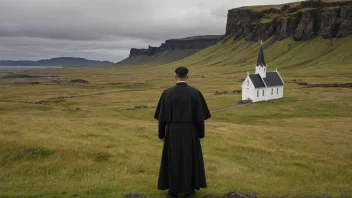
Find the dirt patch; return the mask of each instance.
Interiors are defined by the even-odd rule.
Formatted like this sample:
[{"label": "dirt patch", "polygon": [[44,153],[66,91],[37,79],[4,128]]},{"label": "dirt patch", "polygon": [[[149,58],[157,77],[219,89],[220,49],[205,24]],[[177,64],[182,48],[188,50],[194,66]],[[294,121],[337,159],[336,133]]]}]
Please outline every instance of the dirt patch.
[{"label": "dirt patch", "polygon": [[88,84],[90,83],[86,80],[80,79],[74,79],[69,82],[73,83],[77,83]]}]

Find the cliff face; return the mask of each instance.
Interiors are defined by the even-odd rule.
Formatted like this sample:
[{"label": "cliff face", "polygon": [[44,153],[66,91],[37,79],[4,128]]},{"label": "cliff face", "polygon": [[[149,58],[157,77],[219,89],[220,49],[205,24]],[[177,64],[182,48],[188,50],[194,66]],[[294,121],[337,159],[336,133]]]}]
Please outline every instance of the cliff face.
[{"label": "cliff face", "polygon": [[152,56],[158,53],[167,51],[178,50],[176,49],[184,50],[188,49],[189,50],[200,50],[208,47],[214,44],[218,41],[224,36],[220,35],[220,36],[217,35],[213,36],[199,36],[191,37],[180,39],[173,39],[167,40],[158,47],[149,46],[148,49],[139,49],[133,48],[130,50],[130,54],[129,57],[145,55],[150,56]]},{"label": "cliff face", "polygon": [[277,40],[281,40],[290,37],[297,41],[305,40],[309,40],[319,35],[325,38],[343,37],[352,34],[352,1],[344,1],[324,2],[315,0],[307,1],[276,6],[272,6],[272,8],[266,9],[265,6],[249,7],[236,8],[228,11],[228,16],[225,36],[232,34],[237,38],[244,38],[248,41],[253,41],[266,40],[271,37],[273,37]]}]

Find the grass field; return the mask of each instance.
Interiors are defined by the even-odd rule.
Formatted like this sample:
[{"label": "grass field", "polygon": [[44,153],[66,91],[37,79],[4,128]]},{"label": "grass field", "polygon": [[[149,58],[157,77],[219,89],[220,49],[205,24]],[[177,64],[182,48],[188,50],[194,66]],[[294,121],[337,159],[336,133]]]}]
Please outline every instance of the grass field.
[{"label": "grass field", "polygon": [[[157,124],[153,117],[155,106],[164,88],[174,85],[173,72],[178,65],[186,65],[190,70],[189,84],[201,90],[207,100],[210,110],[230,106],[241,100],[241,94],[231,93],[239,88],[247,72],[254,73],[259,44],[230,39],[217,44],[180,61],[164,65],[89,67],[28,71],[24,74],[53,75],[60,77],[62,84],[56,84],[47,79],[0,79],[0,197],[120,197],[129,193],[137,193],[153,197],[165,197],[166,192],[156,190],[162,144],[157,137]],[[206,122],[206,137],[202,143],[208,187],[198,193],[199,197],[210,194],[220,195],[232,191],[250,192],[260,196],[328,195],[336,197],[344,194],[352,197],[352,91],[347,88],[308,88],[295,84],[293,80],[310,83],[351,83],[352,75],[352,40],[350,36],[342,39],[324,40],[320,38],[306,42],[296,42],[289,39],[269,45],[270,41],[264,43],[266,60],[269,71],[278,69],[285,82],[284,98],[279,100],[249,104],[234,109],[213,113],[211,119]],[[90,84],[74,84],[69,81],[77,78],[88,80]],[[14,82],[27,82],[38,81],[42,84],[14,84]],[[137,105],[148,105],[147,109],[132,109]],[[215,95],[215,91],[228,91],[228,94]],[[27,103],[40,101],[41,104]]]}]

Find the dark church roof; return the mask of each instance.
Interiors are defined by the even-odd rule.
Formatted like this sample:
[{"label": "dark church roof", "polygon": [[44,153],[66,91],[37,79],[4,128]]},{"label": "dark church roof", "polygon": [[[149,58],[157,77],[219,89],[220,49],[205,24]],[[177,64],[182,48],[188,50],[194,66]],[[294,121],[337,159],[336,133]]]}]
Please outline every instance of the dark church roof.
[{"label": "dark church roof", "polygon": [[263,47],[261,46],[259,51],[257,63],[257,66],[263,66],[261,67],[266,66],[265,60],[264,56]]},{"label": "dark church roof", "polygon": [[256,88],[266,87],[262,79],[259,74],[250,74],[249,76],[251,80],[254,85],[255,89]]},{"label": "dark church roof", "polygon": [[277,72],[267,72],[266,74],[266,78],[262,79],[264,80],[266,85],[268,86],[266,87],[277,86],[281,86],[283,85],[283,81],[282,80]]},{"label": "dark church roof", "polygon": [[[266,78],[264,78],[262,79],[259,74],[250,74],[249,76],[251,80],[254,85],[255,88],[269,87],[276,86],[282,86],[283,84],[283,82],[280,77],[278,73],[276,72],[267,72],[266,74]],[[265,84],[263,83],[265,82]],[[264,82],[263,81],[264,79]]]}]

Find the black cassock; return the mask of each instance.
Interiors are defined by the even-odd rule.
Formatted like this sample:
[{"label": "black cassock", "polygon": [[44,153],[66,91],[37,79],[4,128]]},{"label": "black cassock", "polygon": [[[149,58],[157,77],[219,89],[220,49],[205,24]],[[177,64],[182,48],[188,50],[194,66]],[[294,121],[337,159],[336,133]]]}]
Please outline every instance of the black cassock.
[{"label": "black cassock", "polygon": [[209,110],[203,96],[200,91],[184,82],[179,82],[174,86],[165,90],[162,94],[158,103],[154,117],[159,123],[158,135],[160,139],[164,139],[164,144],[162,154],[158,183],[158,189],[162,190],[169,189],[169,192],[176,193],[187,193],[191,192],[195,189],[206,188],[206,181],[203,157],[202,150],[199,138],[205,138],[204,120],[211,117]]}]

